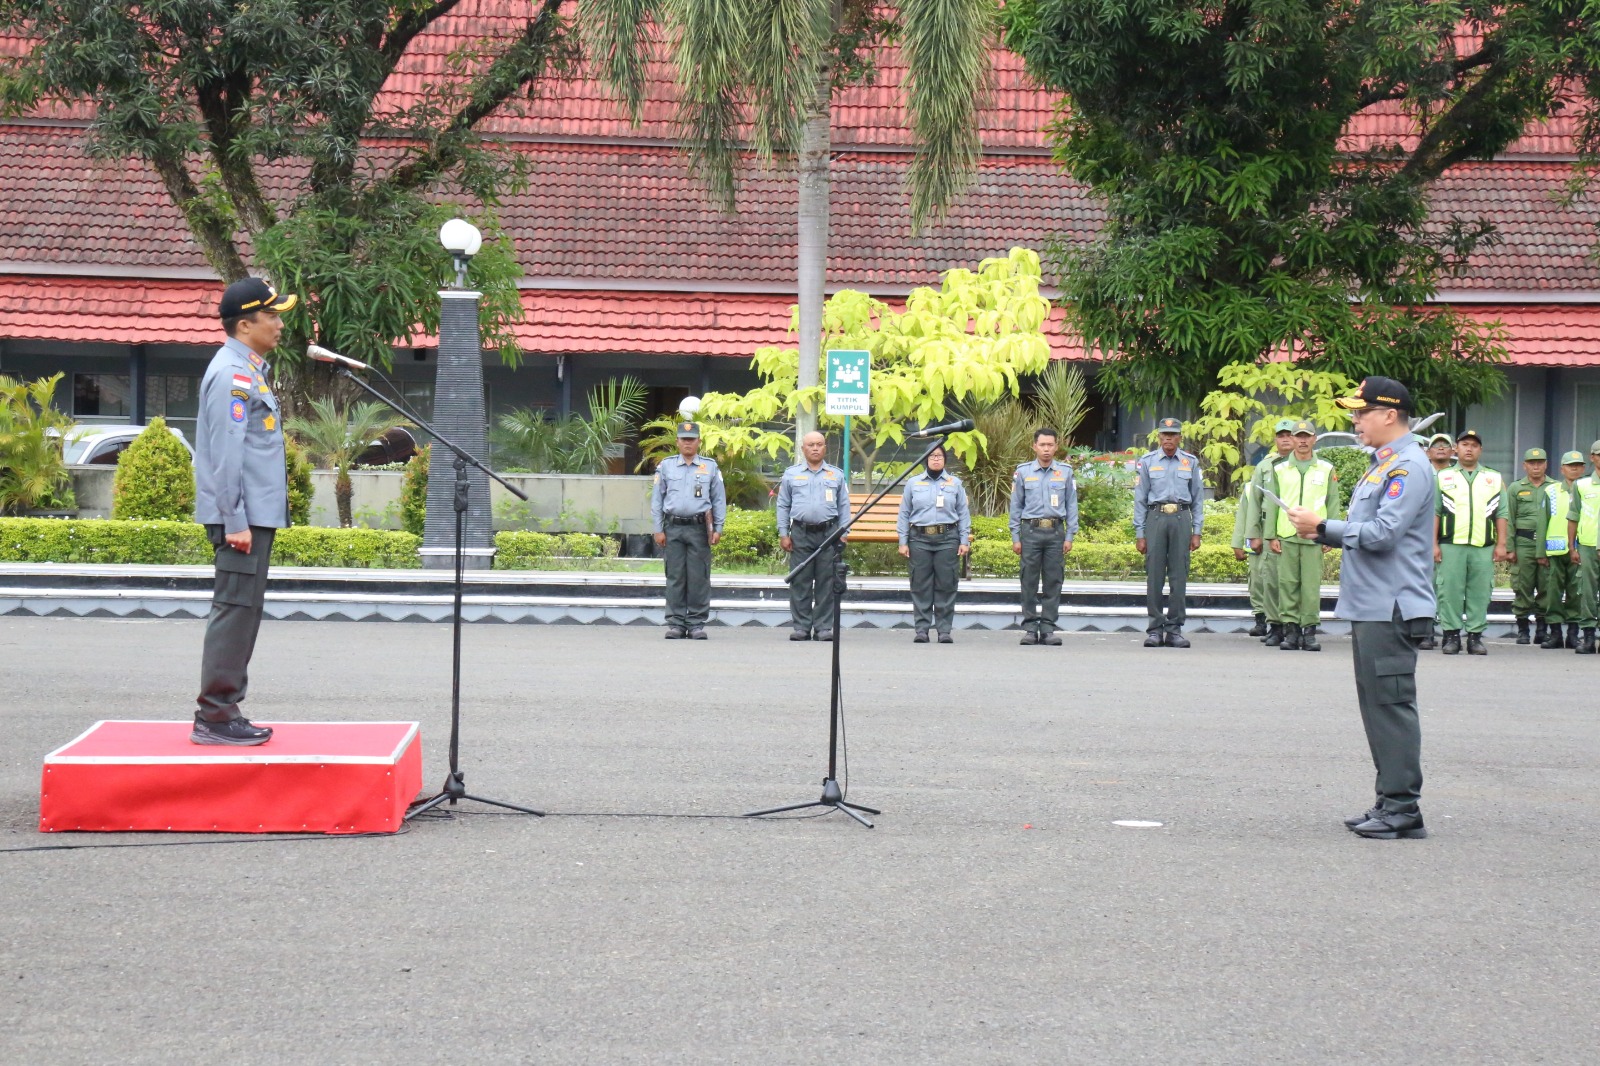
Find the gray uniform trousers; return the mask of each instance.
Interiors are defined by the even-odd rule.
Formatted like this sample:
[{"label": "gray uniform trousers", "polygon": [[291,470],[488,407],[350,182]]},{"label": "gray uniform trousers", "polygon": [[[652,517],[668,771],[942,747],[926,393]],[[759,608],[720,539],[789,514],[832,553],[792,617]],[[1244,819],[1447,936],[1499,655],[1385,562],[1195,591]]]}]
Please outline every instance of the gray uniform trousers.
[{"label": "gray uniform trousers", "polygon": [[907,541],[910,553],[910,583],[916,631],[934,629],[941,634],[949,634],[952,628],[958,581],[960,533],[952,524],[945,532],[933,535],[924,534],[914,527],[909,531]]},{"label": "gray uniform trousers", "polygon": [[[832,629],[836,592],[835,562],[838,557],[838,546],[836,541],[834,546],[820,555],[794,578],[790,585],[791,622],[794,629],[803,632]],[[797,524],[790,524],[790,534],[794,547],[789,557],[791,568],[805,560],[830,536],[834,526],[814,531],[808,530]]]},{"label": "gray uniform trousers", "polygon": [[669,519],[662,524],[667,539],[664,550],[666,626],[688,629],[703,627],[709,618],[711,552],[706,521],[703,517],[692,523],[680,524]]},{"label": "gray uniform trousers", "polygon": [[1039,529],[1024,519],[1018,529],[1022,546],[1021,565],[1021,586],[1022,626],[1024,630],[1046,635],[1053,633],[1057,628],[1064,570],[1063,547],[1065,536],[1064,524],[1058,518],[1051,529]]},{"label": "gray uniform trousers", "polygon": [[[1153,507],[1148,513],[1145,520],[1148,632],[1180,630],[1186,621],[1186,588],[1190,557],[1190,539],[1193,533],[1193,514],[1185,508],[1168,515]],[[1170,584],[1170,596],[1163,599],[1163,584]]]},{"label": "gray uniform trousers", "polygon": [[1351,621],[1355,678],[1361,715],[1376,770],[1376,805],[1387,811],[1412,811],[1417,808],[1423,779],[1420,762],[1420,731],[1415,673],[1417,658],[1415,641],[1431,633],[1432,618],[1403,620],[1397,605],[1391,621]]},{"label": "gray uniform trousers", "polygon": [[248,555],[226,544],[222,525],[207,525],[207,533],[214,546],[215,562],[214,592],[203,644],[198,716],[207,722],[223,722],[244,717],[238,705],[245,698],[248,685],[248,669],[262,618],[271,552],[276,530],[272,528],[251,526],[252,547]]}]

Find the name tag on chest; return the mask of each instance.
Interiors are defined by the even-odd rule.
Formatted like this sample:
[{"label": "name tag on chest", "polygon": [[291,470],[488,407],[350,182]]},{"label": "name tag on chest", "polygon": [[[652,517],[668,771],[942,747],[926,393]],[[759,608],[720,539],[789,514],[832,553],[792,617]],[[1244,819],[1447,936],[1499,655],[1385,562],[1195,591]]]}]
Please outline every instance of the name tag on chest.
[{"label": "name tag on chest", "polygon": [[941,492],[935,495],[935,502],[934,506],[941,509],[946,507],[946,499],[944,494]]}]

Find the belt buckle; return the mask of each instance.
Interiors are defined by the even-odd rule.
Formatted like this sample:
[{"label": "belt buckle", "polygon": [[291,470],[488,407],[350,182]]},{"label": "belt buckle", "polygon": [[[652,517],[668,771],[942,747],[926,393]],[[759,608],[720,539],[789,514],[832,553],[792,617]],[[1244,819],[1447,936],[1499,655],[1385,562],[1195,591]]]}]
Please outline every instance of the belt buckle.
[{"label": "belt buckle", "polygon": [[1054,518],[1036,519],[1035,521],[1036,527],[1049,530],[1054,528],[1055,522]]},{"label": "belt buckle", "polygon": [[1179,509],[1179,505],[1175,503],[1165,503],[1160,505],[1160,512],[1166,514],[1175,514]]}]

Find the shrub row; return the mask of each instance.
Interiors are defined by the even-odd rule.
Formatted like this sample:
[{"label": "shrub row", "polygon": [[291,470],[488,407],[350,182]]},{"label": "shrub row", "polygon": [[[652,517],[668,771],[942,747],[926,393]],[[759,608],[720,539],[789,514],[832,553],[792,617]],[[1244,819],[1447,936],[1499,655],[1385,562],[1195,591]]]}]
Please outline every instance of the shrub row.
[{"label": "shrub row", "polygon": [[[202,526],[186,521],[72,520],[5,518],[0,519],[0,561],[15,562],[182,564],[209,564],[213,553]],[[360,529],[336,529],[297,526],[277,531],[272,560],[275,565],[382,568],[415,568],[421,565],[416,551],[421,539],[403,532]]]},{"label": "shrub row", "polygon": [[609,558],[617,555],[616,541],[598,535],[583,533],[561,533],[557,534],[525,531],[502,531],[495,535],[496,555],[492,566],[499,570],[539,569],[559,558],[580,560]]}]

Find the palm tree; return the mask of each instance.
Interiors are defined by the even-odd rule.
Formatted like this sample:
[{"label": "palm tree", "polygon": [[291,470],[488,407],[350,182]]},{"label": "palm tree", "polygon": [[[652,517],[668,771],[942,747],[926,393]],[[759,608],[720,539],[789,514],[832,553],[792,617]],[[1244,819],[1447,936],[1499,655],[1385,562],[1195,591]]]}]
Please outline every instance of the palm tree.
[{"label": "palm tree", "polygon": [[[995,0],[901,0],[892,8],[877,0],[581,0],[584,24],[604,76],[637,122],[644,93],[646,62],[663,44],[676,59],[680,118],[692,169],[726,210],[733,211],[741,132],[748,127],[753,145],[764,164],[780,154],[796,157],[798,174],[799,387],[818,385],[829,222],[830,110],[833,90],[872,78],[875,53],[893,39],[907,63],[907,104],[918,149],[909,177],[914,230],[942,214],[971,180],[980,149],[976,122],[997,27]],[[796,411],[796,441],[816,426],[814,410]]]},{"label": "palm tree", "polygon": [[521,466],[537,472],[584,474],[605,474],[608,462],[625,454],[625,440],[645,412],[648,389],[632,376],[605,381],[588,392],[588,418],[572,415],[551,419],[544,410],[514,409],[502,415],[490,435],[503,464]]},{"label": "palm tree", "polygon": [[376,402],[365,402],[346,407],[330,399],[310,399],[311,417],[290,417],[285,427],[319,463],[326,463],[336,471],[335,494],[340,527],[352,526],[351,498],[353,490],[349,472],[357,457],[379,437],[392,428],[412,426],[410,422]]}]

